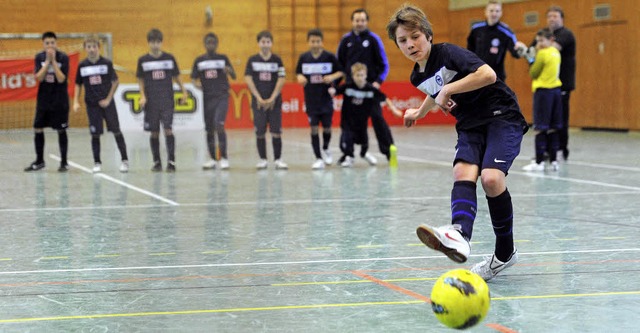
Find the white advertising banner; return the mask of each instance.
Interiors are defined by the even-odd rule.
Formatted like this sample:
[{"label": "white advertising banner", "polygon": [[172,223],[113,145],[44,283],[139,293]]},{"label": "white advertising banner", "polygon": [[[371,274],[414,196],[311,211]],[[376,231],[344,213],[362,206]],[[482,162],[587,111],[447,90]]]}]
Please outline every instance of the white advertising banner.
[{"label": "white advertising banner", "polygon": [[[173,129],[178,131],[181,130],[204,130],[203,115],[203,101],[202,92],[193,86],[193,84],[184,84],[189,96],[186,104],[180,104],[179,102],[182,95],[177,85],[174,84],[174,108]],[[143,131],[144,111],[140,106],[140,90],[138,84],[120,84],[117,89],[114,98],[118,112],[119,119],[121,130],[126,131]]]}]

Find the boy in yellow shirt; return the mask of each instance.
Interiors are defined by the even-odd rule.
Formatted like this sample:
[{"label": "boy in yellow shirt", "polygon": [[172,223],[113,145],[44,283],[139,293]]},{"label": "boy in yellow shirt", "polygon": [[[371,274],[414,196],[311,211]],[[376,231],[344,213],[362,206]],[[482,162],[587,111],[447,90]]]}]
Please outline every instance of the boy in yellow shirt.
[{"label": "boy in yellow shirt", "polygon": [[536,45],[537,51],[535,60],[530,67],[529,73],[532,79],[532,89],[534,93],[533,104],[533,125],[535,132],[535,150],[536,160],[522,169],[526,171],[545,171],[544,156],[545,152],[548,154],[552,171],[558,171],[558,164],[555,157],[559,146],[558,130],[562,128],[562,100],[560,88],[562,84],[559,78],[561,58],[559,50],[553,47],[554,35],[549,28],[539,30],[536,36]]}]

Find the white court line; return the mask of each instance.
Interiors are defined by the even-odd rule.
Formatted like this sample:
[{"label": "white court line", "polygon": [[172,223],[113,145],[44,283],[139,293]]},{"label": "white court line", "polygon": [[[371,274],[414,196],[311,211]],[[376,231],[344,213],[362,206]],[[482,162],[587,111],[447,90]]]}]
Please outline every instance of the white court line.
[{"label": "white court line", "polygon": [[[0,275],[42,274],[59,273],[86,272],[121,271],[146,270],[190,269],[195,268],[237,267],[266,266],[282,266],[295,265],[318,264],[327,264],[351,262],[392,261],[417,260],[428,259],[446,259],[441,255],[435,256],[395,257],[369,258],[339,259],[300,261],[264,262],[230,263],[210,264],[173,265],[151,266],[106,267],[66,269],[44,270],[16,271],[0,271]],[[586,250],[558,251],[518,253],[518,255],[533,255],[540,256],[545,255],[572,254],[585,253],[589,254],[619,252],[639,252],[640,248],[629,248],[627,249],[608,249]],[[482,257],[489,256],[492,254],[475,254],[468,257]]]},{"label": "white court line", "polygon": [[[69,165],[73,167],[81,170],[87,173],[94,175],[94,177],[99,177],[143,194],[164,202],[174,206],[178,206],[180,205],[176,202],[151,192],[119,180],[105,174],[101,173],[93,173],[90,169],[71,161],[67,161]],[[61,161],[61,157],[50,153],[49,157],[57,161]]]}]

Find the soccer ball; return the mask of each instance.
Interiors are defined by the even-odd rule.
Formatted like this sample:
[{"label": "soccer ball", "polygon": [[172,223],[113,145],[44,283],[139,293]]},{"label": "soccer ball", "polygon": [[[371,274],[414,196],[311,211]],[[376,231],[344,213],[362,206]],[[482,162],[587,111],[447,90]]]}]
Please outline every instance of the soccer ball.
[{"label": "soccer ball", "polygon": [[439,277],[432,289],[431,294],[431,299],[432,309],[438,320],[445,325],[451,328],[464,329],[474,326],[483,320],[489,310],[490,304],[490,298],[489,289],[485,281],[480,276],[465,269],[456,269],[447,272]]}]

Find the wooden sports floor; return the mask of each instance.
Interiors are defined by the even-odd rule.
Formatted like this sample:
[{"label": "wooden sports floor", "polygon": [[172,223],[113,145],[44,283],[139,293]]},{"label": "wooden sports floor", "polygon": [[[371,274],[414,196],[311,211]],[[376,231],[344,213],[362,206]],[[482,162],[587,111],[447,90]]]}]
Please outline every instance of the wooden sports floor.
[{"label": "wooden sports floor", "polygon": [[[442,225],[450,222],[451,159],[454,153],[455,133],[451,127],[423,127],[408,129],[393,128],[399,156],[399,168],[390,170],[370,134],[379,165],[373,168],[360,158],[352,170],[333,166],[321,171],[311,171],[312,159],[308,129],[285,129],[283,159],[290,164],[289,171],[255,171],[257,157],[252,130],[229,130],[230,171],[202,171],[205,154],[203,132],[177,132],[177,174],[152,173],[147,134],[126,132],[132,171],[120,175],[112,134],[102,136],[103,173],[93,174],[90,141],[87,129],[70,130],[70,172],[58,174],[57,135],[46,131],[46,169],[33,174],[22,171],[34,158],[32,134],[30,130],[0,131],[0,332],[450,332],[432,315],[428,299],[435,278],[450,269],[470,266],[492,252],[494,238],[482,189],[478,186],[479,208],[468,265],[459,265],[421,245],[414,232],[419,223]],[[507,179],[514,203],[516,245],[520,254],[520,262],[489,283],[493,303],[486,319],[470,332],[638,332],[640,301],[640,150],[640,134],[572,130],[570,160],[557,172],[521,172],[533,154],[533,135],[527,133],[521,153]],[[332,152],[337,158],[339,129],[334,129]]]}]

